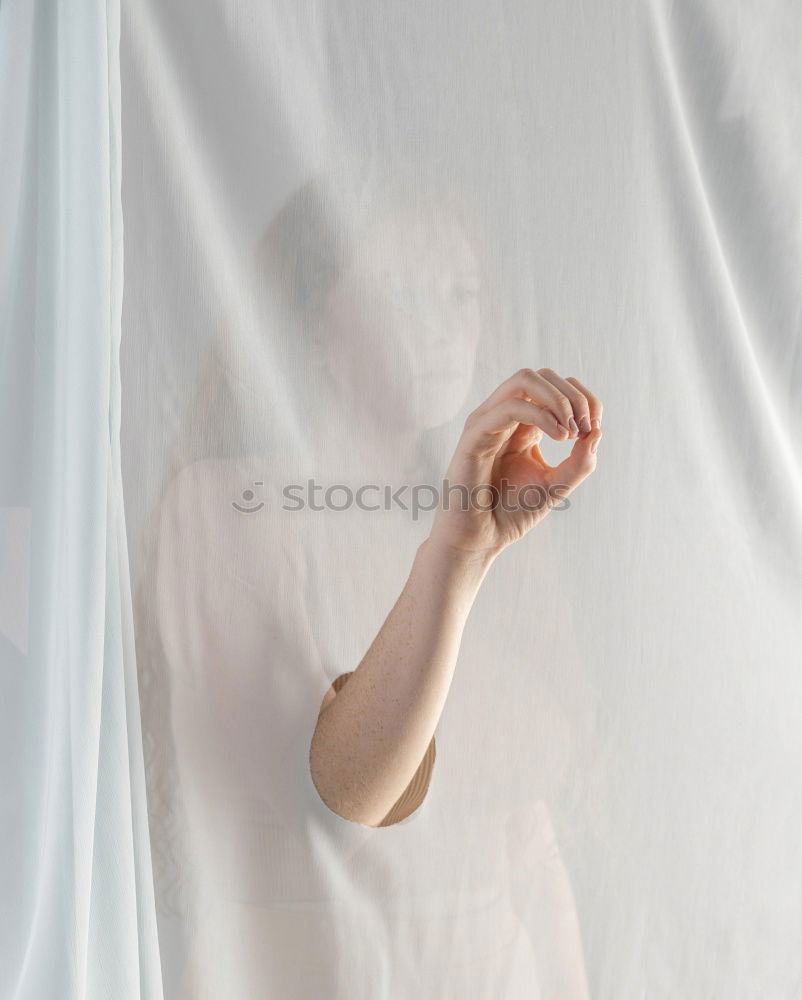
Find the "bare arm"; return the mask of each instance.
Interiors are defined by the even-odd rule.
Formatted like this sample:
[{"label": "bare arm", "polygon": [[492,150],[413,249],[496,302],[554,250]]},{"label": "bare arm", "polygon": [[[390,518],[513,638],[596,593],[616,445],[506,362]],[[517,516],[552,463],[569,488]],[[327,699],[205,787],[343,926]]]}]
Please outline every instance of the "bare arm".
[{"label": "bare arm", "polygon": [[[522,537],[595,468],[600,429],[601,403],[575,379],[564,380],[549,369],[523,369],[501,384],[468,418],[446,475],[448,483],[465,488],[465,501],[452,494],[448,510],[441,501],[429,538],[418,548],[407,583],[370,649],[339,694],[324,700],[310,749],[311,776],[324,802],[337,814],[368,826],[379,825],[414,776],[436,728],[451,683],[464,626],[479,587],[494,559],[506,546]],[[568,458],[556,467],[547,466],[537,445],[544,431],[557,440],[578,437]],[[488,510],[491,487],[498,491],[504,502]]]},{"label": "bare arm", "polygon": [[543,1000],[589,1000],[590,994],[585,965],[580,926],[570,879],[564,863],[548,806],[544,800],[524,804],[508,818],[507,825],[510,892],[514,907],[530,939],[538,964],[538,983]]},{"label": "bare arm", "polygon": [[341,691],[322,710],[312,742],[311,759],[313,779],[325,803],[342,816],[370,826],[378,826],[408,786],[432,738],[450,687],[465,623],[476,593],[493,559],[454,553],[429,538],[419,547],[404,589],[360,664]]}]

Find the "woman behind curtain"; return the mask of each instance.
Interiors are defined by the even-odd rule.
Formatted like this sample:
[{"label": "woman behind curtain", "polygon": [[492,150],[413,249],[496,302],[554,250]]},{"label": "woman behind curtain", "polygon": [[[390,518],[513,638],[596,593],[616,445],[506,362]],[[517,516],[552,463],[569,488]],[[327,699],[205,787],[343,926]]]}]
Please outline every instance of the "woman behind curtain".
[{"label": "woman behind curtain", "polygon": [[[540,625],[543,656],[560,653],[559,682],[555,665],[536,675],[506,672],[533,657],[525,602],[512,599],[507,623],[483,621],[480,603],[466,631],[452,688],[432,745],[433,769],[422,777],[424,800],[399,823],[373,828],[345,820],[323,804],[309,774],[309,746],[320,706],[333,680],[354,670],[397,597],[430,519],[397,510],[287,510],[309,481],[338,486],[332,506],[361,485],[439,484],[458,436],[455,418],[495,387],[472,388],[478,356],[494,346],[482,329],[492,277],[485,241],[458,199],[444,189],[420,199],[417,186],[393,182],[348,203],[320,178],[301,187],[272,222],[256,254],[257,280],[269,319],[264,331],[287,376],[281,398],[270,398],[258,374],[265,359],[236,331],[222,334],[175,448],[172,468],[151,524],[150,570],[139,596],[139,656],[148,735],[151,820],[163,857],[160,885],[195,932],[179,996],[397,996],[399,990],[440,996],[583,997],[587,992],[574,904],[553,829],[549,807],[571,755],[589,733],[591,701],[576,666],[569,618]],[[517,588],[500,578],[527,557],[519,551],[496,570],[492,586]]]}]

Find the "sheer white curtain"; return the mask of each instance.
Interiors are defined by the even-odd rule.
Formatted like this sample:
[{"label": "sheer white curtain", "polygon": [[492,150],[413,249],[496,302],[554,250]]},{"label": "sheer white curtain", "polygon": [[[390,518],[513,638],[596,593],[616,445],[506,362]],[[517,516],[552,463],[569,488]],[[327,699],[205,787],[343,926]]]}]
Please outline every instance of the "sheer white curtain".
[{"label": "sheer white curtain", "polygon": [[120,396],[119,349],[123,282],[119,49],[119,4],[102,0],[75,3],[7,1],[0,8],[0,126],[3,132],[0,195],[0,399],[2,403],[0,489],[0,768],[2,792],[0,875],[0,995],[11,1000],[100,1000],[162,997],[149,846],[119,450]]},{"label": "sheer white curtain", "polygon": [[[0,6],[1,228],[0,615],[2,824],[0,994],[19,1000],[143,997],[176,1000],[429,1000],[797,1000],[802,994],[802,727],[802,451],[802,196],[802,7],[791,0],[443,1],[297,0],[87,0],[82,4],[6,1]],[[432,502],[473,411],[516,372],[533,393],[541,375],[578,379],[603,401],[603,439],[590,473],[558,508],[496,556],[473,597],[435,726],[421,738],[420,714],[403,712],[404,692],[435,676],[467,590],[431,572],[426,545],[439,523]],[[310,748],[333,684],[341,705],[368,705],[343,739],[342,775],[359,740],[416,732],[422,763],[381,823],[342,815],[326,804],[312,776]],[[539,455],[555,465],[574,447],[543,434]],[[417,654],[441,603],[449,605],[425,657]],[[400,602],[405,641],[383,627]]]},{"label": "sheer white curtain", "polygon": [[[445,2],[142,2],[123,4],[126,254],[123,453],[143,707],[163,960],[170,996],[405,997],[585,997],[628,998],[795,998],[802,987],[799,825],[800,710],[800,363],[802,10],[795,2]],[[473,605],[435,738],[436,758],[423,802],[403,823],[365,828],[320,807],[306,756],[322,698],[333,680],[357,668],[402,589],[432,514],[282,507],[284,486],[439,483],[470,412],[512,373],[525,366],[577,377],[604,400],[604,432],[595,472],[559,510],[497,558]],[[544,436],[543,454],[556,461],[566,449]]]}]

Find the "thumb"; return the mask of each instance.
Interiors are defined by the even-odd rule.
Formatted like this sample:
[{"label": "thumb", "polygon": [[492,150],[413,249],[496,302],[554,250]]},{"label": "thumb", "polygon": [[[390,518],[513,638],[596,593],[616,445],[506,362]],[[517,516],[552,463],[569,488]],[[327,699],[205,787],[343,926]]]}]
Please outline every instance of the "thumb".
[{"label": "thumb", "polygon": [[571,490],[575,488],[595,470],[597,459],[596,450],[603,435],[599,428],[594,428],[584,437],[577,438],[571,452],[565,460],[553,468],[550,477],[556,485],[565,485]]}]

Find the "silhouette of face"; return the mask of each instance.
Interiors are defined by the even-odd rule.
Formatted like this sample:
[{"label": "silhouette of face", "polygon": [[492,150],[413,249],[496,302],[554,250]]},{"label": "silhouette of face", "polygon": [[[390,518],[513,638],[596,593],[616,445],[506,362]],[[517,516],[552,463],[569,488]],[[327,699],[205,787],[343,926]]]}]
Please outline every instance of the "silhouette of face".
[{"label": "silhouette of face", "polygon": [[348,264],[324,302],[321,333],[327,365],[350,412],[387,421],[387,426],[423,429],[437,426],[453,418],[464,402],[471,383],[480,330],[479,267],[467,237],[457,222],[444,213],[411,214],[397,209],[384,211],[360,237]]}]

